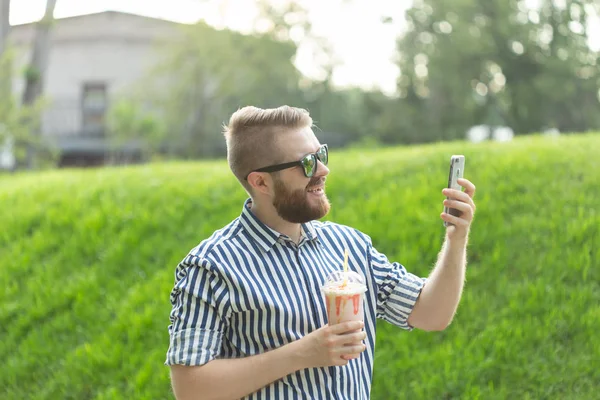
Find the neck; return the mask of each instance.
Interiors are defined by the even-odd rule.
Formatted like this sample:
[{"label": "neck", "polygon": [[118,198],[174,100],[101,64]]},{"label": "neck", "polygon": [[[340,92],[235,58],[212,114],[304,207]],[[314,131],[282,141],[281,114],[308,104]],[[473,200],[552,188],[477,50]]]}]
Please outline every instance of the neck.
[{"label": "neck", "polygon": [[289,237],[296,243],[300,242],[301,232],[301,224],[296,223],[292,223],[281,218],[277,213],[273,206],[269,205],[262,205],[252,201],[250,208],[256,217],[267,226],[281,234],[287,235]]}]

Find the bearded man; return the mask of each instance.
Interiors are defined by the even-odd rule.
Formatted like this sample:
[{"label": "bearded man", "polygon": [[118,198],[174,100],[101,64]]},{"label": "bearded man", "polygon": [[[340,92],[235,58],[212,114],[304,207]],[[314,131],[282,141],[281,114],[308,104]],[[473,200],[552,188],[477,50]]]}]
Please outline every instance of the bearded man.
[{"label": "bearded man", "polygon": [[[171,293],[170,342],[165,363],[170,368],[173,391],[178,400],[201,399],[368,399],[370,395],[376,336],[376,318],[381,319],[409,331],[415,328],[430,331],[443,330],[451,323],[460,300],[465,274],[468,235],[475,208],[473,201],[475,186],[465,178],[458,181],[465,190],[442,189],[444,205],[462,211],[459,217],[444,213],[439,217],[449,223],[437,264],[426,279],[409,273],[401,263],[391,261],[375,248],[369,236],[353,228],[332,222],[318,221],[328,213],[330,206],[325,190],[328,169],[329,151],[326,144],[321,144],[312,130],[313,122],[307,110],[285,106],[269,110],[248,106],[235,112],[224,130],[229,167],[250,197],[243,203],[241,215],[192,249],[176,268],[174,286]],[[359,273],[368,288],[364,296],[364,320],[328,325],[327,309],[321,287],[330,273],[341,269],[348,249],[348,270]]]}]

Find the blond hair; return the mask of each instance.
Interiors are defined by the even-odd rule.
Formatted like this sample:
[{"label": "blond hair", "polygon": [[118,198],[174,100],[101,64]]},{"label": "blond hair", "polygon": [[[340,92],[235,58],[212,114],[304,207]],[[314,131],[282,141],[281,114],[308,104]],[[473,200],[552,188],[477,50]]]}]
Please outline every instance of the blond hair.
[{"label": "blond hair", "polygon": [[278,136],[291,130],[312,127],[313,122],[308,112],[303,109],[285,105],[277,108],[265,109],[249,106],[237,110],[230,118],[228,125],[224,126],[223,132],[226,139],[228,164],[233,173],[248,192],[251,195],[251,187],[244,178],[253,170],[273,164],[280,163],[277,142]]}]

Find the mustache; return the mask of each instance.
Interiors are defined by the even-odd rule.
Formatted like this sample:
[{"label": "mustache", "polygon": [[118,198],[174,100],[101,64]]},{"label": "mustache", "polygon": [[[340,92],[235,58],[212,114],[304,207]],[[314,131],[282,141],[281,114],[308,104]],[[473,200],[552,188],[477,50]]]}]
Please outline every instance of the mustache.
[{"label": "mustache", "polygon": [[315,186],[324,185],[326,180],[326,178],[324,177],[318,177],[316,178],[312,178],[307,186],[307,188]]}]

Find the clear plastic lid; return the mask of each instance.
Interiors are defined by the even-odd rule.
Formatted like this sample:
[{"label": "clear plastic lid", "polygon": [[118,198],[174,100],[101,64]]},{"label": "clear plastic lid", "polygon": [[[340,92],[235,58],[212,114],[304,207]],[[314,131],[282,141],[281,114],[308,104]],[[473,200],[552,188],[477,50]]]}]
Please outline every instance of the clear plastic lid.
[{"label": "clear plastic lid", "polygon": [[344,271],[340,270],[331,273],[327,278],[323,286],[323,290],[330,291],[339,291],[366,292],[366,288],[365,279],[359,274],[353,271],[348,271],[346,274]]}]

